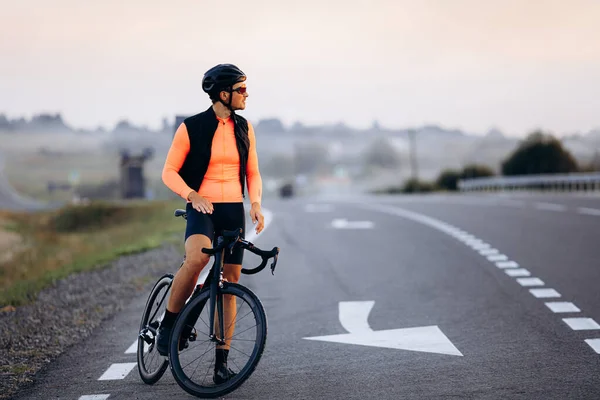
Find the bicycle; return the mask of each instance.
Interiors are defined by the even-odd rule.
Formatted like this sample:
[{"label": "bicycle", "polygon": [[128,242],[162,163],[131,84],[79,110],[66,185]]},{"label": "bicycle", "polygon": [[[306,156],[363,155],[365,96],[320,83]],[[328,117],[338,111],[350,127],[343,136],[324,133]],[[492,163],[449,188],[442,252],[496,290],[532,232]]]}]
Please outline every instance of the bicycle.
[{"label": "bicycle", "polygon": [[[223,260],[225,251],[233,251],[234,247],[239,246],[261,257],[262,261],[259,266],[251,269],[242,268],[241,272],[245,274],[256,274],[265,268],[269,259],[273,258],[271,269],[273,275],[278,261],[279,248],[275,247],[269,251],[261,250],[250,242],[240,237],[242,230],[226,231],[217,237],[216,246],[201,249],[204,253],[216,257],[204,282],[197,284],[193,292],[180,312],[173,326],[169,340],[169,357],[160,356],[155,346],[155,341],[158,329],[166,308],[165,300],[172,284],[173,274],[165,274],[158,279],[151,291],[143,312],[138,336],[137,363],[141,379],[147,384],[153,384],[159,381],[169,365],[175,380],[185,391],[195,396],[212,398],[222,396],[236,389],[246,381],[255,369],[264,351],[267,333],[267,317],[259,298],[245,286],[223,280]],[[230,352],[228,362],[232,360],[238,371],[232,378],[223,382],[209,384],[194,382],[193,376],[200,366],[200,359],[218,346],[229,346]],[[244,304],[248,305],[250,311],[237,321],[232,321],[226,326],[223,303],[234,299],[236,310],[234,318],[236,318]],[[203,344],[208,344],[209,349],[188,363],[187,352]],[[232,357],[231,350],[249,356],[242,366],[236,362],[237,357]],[[233,347],[233,340],[243,333],[254,334],[254,339],[235,339],[242,343]],[[146,354],[154,358],[158,355],[160,361],[155,369],[150,369],[150,361],[145,359]],[[251,314],[253,318],[249,318],[243,322],[253,322],[256,324],[239,332],[240,323]],[[248,355],[240,349],[247,342],[253,342],[252,348]],[[187,218],[185,210],[177,209],[174,216]],[[200,329],[207,328],[208,332],[200,335],[196,325],[201,320]],[[193,364],[197,364],[192,373],[186,372],[186,368]],[[215,361],[214,357],[208,364],[207,375]],[[207,310],[209,324],[201,316]],[[238,302],[242,302],[242,307],[237,308]],[[184,255],[180,268],[186,260]],[[163,313],[158,313],[164,305]],[[153,312],[155,302],[157,307]]]}]

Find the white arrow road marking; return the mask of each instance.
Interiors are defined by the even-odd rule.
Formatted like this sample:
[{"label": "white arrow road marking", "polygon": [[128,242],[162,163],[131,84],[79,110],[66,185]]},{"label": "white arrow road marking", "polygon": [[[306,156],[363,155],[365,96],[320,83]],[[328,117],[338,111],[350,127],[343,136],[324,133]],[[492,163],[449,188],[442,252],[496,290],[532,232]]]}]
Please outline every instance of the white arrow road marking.
[{"label": "white arrow road marking", "polygon": [[431,326],[374,331],[368,325],[368,316],[374,304],[373,300],[363,302],[339,302],[339,317],[341,325],[351,333],[313,337],[307,337],[303,339],[310,340],[332,342],[377,347],[423,352],[462,356],[463,355],[442,332],[437,326]]},{"label": "white arrow road marking", "polygon": [[116,364],[112,364],[104,373],[98,380],[117,380],[124,379],[129,373],[138,363],[118,363]]},{"label": "white arrow road marking", "polygon": [[372,229],[374,225],[372,221],[348,221],[345,219],[335,219],[331,222],[331,226],[336,229]]}]

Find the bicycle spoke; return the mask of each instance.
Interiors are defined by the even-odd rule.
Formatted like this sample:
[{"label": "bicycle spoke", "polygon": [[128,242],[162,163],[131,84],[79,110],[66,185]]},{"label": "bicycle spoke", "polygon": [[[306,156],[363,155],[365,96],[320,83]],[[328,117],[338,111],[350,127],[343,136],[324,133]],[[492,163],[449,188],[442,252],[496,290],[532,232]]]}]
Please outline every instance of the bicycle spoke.
[{"label": "bicycle spoke", "polygon": [[210,348],[201,355],[187,364],[188,365],[183,366],[182,369],[186,369],[185,368],[201,358],[210,351],[213,349],[211,348]]},{"label": "bicycle spoke", "polygon": [[[240,332],[237,332],[231,337],[227,339],[232,339],[241,334],[242,334],[247,331],[259,325],[255,325],[251,327],[246,329],[245,330]],[[240,340],[242,339],[238,339],[236,340]]]},{"label": "bicycle spoke", "polygon": [[231,345],[230,344],[230,348],[231,348],[242,354],[244,354],[246,356],[250,358],[251,356],[236,348],[235,346]]}]

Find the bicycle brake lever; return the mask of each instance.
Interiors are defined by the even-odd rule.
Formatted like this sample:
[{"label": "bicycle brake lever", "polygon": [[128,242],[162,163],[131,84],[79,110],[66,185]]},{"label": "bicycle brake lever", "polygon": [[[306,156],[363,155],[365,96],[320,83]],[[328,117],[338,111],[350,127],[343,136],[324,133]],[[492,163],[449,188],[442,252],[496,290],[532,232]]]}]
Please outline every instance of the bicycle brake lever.
[{"label": "bicycle brake lever", "polygon": [[273,262],[271,265],[272,275],[274,275],[274,273],[278,259],[278,257],[279,253],[277,252],[273,258],[274,261]]}]

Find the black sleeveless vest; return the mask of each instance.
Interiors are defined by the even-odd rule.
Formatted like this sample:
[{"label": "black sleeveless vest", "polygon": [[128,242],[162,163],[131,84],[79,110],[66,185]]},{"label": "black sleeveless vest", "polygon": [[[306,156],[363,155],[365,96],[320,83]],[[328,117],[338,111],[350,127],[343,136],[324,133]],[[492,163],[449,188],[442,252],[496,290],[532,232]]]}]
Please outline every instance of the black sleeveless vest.
[{"label": "black sleeveless vest", "polygon": [[[190,117],[186,118],[183,122],[186,126],[189,138],[190,146],[190,150],[179,172],[180,175],[188,186],[198,192],[208,167],[211,155],[212,141],[219,122],[213,109],[212,106],[205,111]],[[242,195],[245,199],[245,193],[246,169],[249,149],[248,124],[246,119],[232,112],[231,117],[234,123],[234,130],[237,148],[240,160],[240,169],[239,173]]]}]

